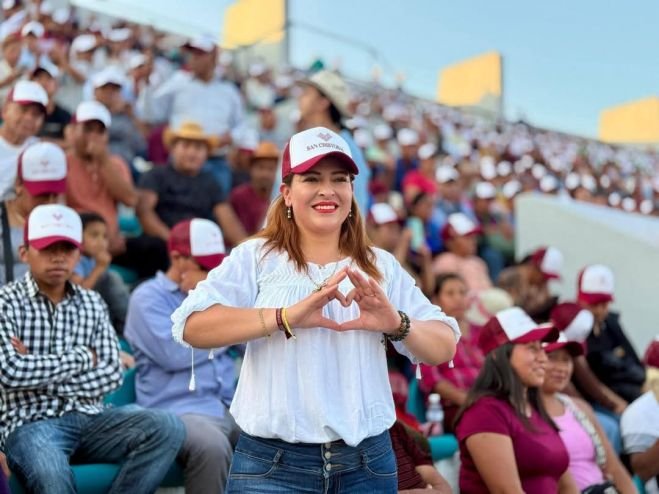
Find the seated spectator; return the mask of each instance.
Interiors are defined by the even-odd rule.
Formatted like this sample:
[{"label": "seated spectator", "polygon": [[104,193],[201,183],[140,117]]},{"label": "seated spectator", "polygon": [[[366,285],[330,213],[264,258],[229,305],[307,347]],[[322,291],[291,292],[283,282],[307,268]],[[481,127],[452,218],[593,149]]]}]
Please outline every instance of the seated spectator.
[{"label": "seated spectator", "polygon": [[109,66],[91,78],[94,99],[105,106],[111,113],[111,122],[109,128],[109,148],[111,153],[120,157],[131,166],[135,157],[142,156],[146,153],[146,141],[133,115],[133,110],[131,104],[125,101],[122,95],[122,89],[128,81],[122,71],[115,66]]},{"label": "seated spectator", "polygon": [[2,241],[0,245],[0,286],[23,277],[28,270],[28,265],[23,262],[19,253],[19,249],[23,242],[24,225],[31,211],[38,205],[56,203],[66,190],[66,176],[67,170],[65,154],[57,145],[49,143],[36,143],[27,148],[18,159],[18,167],[15,185],[15,197],[0,203]]},{"label": "seated spectator", "polygon": [[68,282],[78,258],[82,234],[81,219],[72,209],[58,205],[42,205],[33,210],[26,224],[25,241],[19,254],[31,269],[23,278],[0,288],[0,380],[4,391],[0,410],[0,442],[10,468],[28,492],[75,492],[73,473],[69,465],[70,460],[116,463],[121,467],[111,488],[111,492],[133,492],[139,484],[141,492],[154,492],[173,462],[183,441],[185,432],[182,424],[174,415],[160,411],[144,410],[136,406],[105,408],[102,401],[104,396],[118,387],[122,379],[117,339],[100,295]]},{"label": "seated spectator", "polygon": [[[168,244],[171,265],[166,273],[160,272],[153,278],[140,285],[131,296],[125,332],[125,336],[134,351],[137,364],[136,389],[138,404],[148,408],[157,408],[173,412],[181,418],[186,428],[186,439],[178,457],[184,466],[186,492],[194,494],[224,492],[233,450],[239,431],[228,410],[235,388],[235,374],[233,361],[224,348],[215,350],[210,358],[207,351],[193,350],[192,361],[188,350],[177,344],[171,337],[171,315],[198,281],[205,279],[208,271],[220,264],[225,254],[224,244],[221,232],[217,225],[207,219],[193,219],[180,222],[172,229]],[[193,381],[187,386],[192,371]]]},{"label": "seated spectator", "polygon": [[43,123],[48,102],[48,96],[45,90],[37,83],[30,81],[19,81],[12,88],[2,106],[2,123],[0,127],[0,200],[8,199],[14,194],[13,188],[16,178],[18,156],[30,145],[38,141],[36,136]]},{"label": "seated spectator", "polygon": [[[433,464],[427,439],[409,428],[400,421],[396,421],[389,431],[393,449],[396,456],[398,479],[398,494],[451,494],[451,487],[435,468]],[[424,444],[424,448],[420,447],[419,442]]]},{"label": "seated spectator", "polygon": [[253,235],[262,228],[270,202],[271,192],[274,186],[278,165],[279,151],[273,142],[261,142],[251,155],[249,169],[250,181],[234,188],[229,197],[229,202],[242,225],[248,235]]},{"label": "seated spectator", "polygon": [[540,342],[555,341],[558,336],[556,329],[550,326],[537,326],[521,308],[514,307],[498,312],[481,330],[479,345],[486,356],[484,365],[456,419],[456,435],[459,441],[461,461],[459,485],[461,494],[492,492],[563,493],[578,493],[577,488],[568,470],[569,456],[553,422],[544,408],[539,390],[544,380],[547,357]]},{"label": "seated spectator", "polygon": [[645,380],[645,369],[624,331],[620,322],[620,315],[608,309],[614,298],[614,275],[608,267],[601,265],[590,265],[581,271],[578,278],[578,304],[589,311],[594,315],[594,326],[586,341],[587,345],[586,359],[591,370],[600,381],[624,401],[618,401],[615,412],[619,414],[626,405],[639,397]]},{"label": "seated spectator", "polygon": [[48,95],[48,103],[46,107],[46,113],[43,124],[38,134],[40,138],[46,139],[59,145],[64,147],[64,130],[71,120],[71,113],[58,104],[55,98],[59,87],[59,83],[60,71],[56,66],[44,59],[34,70],[31,74],[31,80],[41,85]]},{"label": "seated spectator", "polygon": [[442,241],[439,234],[439,229],[432,219],[433,197],[423,192],[420,192],[406,203],[408,211],[406,225],[412,232],[412,237],[410,246],[410,250],[414,252],[420,252],[425,245],[433,255],[441,250]]},{"label": "seated spectator", "polygon": [[419,384],[422,392],[426,395],[433,393],[439,393],[444,414],[444,431],[450,433],[454,432],[454,420],[459,408],[465,403],[468,391],[474,383],[482,367],[485,358],[478,344],[481,328],[494,315],[501,310],[512,307],[512,301],[506,293],[499,289],[493,288],[481,291],[468,304],[466,283],[455,273],[448,273],[437,276],[436,291],[432,301],[446,313],[457,320],[460,327],[462,336],[453,359],[453,368],[446,364],[435,366],[422,365],[422,378]]},{"label": "seated spectator", "polygon": [[563,265],[563,255],[559,250],[553,247],[541,247],[528,256],[517,265],[507,268],[501,272],[496,285],[505,290],[512,296],[516,306],[523,308],[535,321],[542,322],[549,320],[550,313],[557,301],[557,297],[553,296],[549,289],[549,279],[560,279]]},{"label": "seated spectator", "polygon": [[0,62],[0,101],[4,102],[12,86],[19,80],[25,76],[26,68],[24,64],[20,64],[22,47],[22,39],[19,33],[10,33],[3,38],[1,44],[2,56]]},{"label": "seated spectator", "polygon": [[140,181],[141,196],[137,212],[146,234],[167,240],[170,228],[180,221],[197,217],[216,221],[222,229],[228,242],[235,245],[245,238],[246,234],[220,187],[215,183],[208,180],[209,174],[202,169],[205,158],[215,144],[214,139],[205,133],[199,125],[193,122],[184,122],[179,128],[166,130],[164,140],[170,151],[171,164],[166,167],[155,168],[143,176]]},{"label": "seated spectator", "polygon": [[433,215],[433,221],[441,227],[445,224],[449,215],[456,213],[463,213],[472,218],[473,212],[465,197],[464,188],[460,178],[460,174],[454,166],[443,164],[437,168],[436,177],[439,188],[439,199],[435,201]]},{"label": "seated spectator", "polygon": [[111,322],[118,335],[122,335],[125,321],[129,295],[128,289],[120,276],[109,269],[111,258],[108,248],[108,239],[107,226],[103,218],[95,213],[81,213],[81,217],[83,229],[83,240],[81,246],[81,254],[80,259],[75,268],[71,280],[86,289],[95,290],[100,294],[108,306]]},{"label": "seated spectator", "polygon": [[659,494],[659,379],[655,379],[651,383],[650,389],[629,405],[623,414],[621,420],[621,426],[624,450],[630,457],[632,471],[645,483],[646,494]]},{"label": "seated spectator", "polygon": [[418,168],[419,164],[418,154],[419,140],[418,132],[412,129],[404,128],[398,131],[397,139],[400,149],[400,153],[399,157],[396,161],[394,180],[394,190],[402,192],[403,180],[406,174]]},{"label": "seated spectator", "polygon": [[491,288],[492,284],[488,274],[488,270],[484,261],[476,256],[478,236],[482,231],[469,217],[462,213],[455,213],[450,216],[442,229],[441,234],[447,251],[437,256],[433,264],[433,272],[437,275],[450,272],[459,274],[465,282],[470,294],[475,294],[482,290]]},{"label": "seated spectator", "polygon": [[591,407],[582,399],[570,397],[563,393],[570,382],[573,368],[573,358],[583,354],[583,343],[568,340],[564,332],[557,342],[546,344],[545,349],[548,359],[544,382],[542,386],[542,399],[545,408],[558,428],[562,440],[568,452],[570,459],[569,469],[580,491],[593,493],[606,492],[606,487],[615,487],[617,493],[634,494],[636,490],[632,480],[613,449],[597,419]]},{"label": "seated spectator", "polygon": [[126,240],[119,231],[118,214],[118,204],[134,207],[137,202],[137,194],[133,185],[129,167],[122,158],[111,153],[108,146],[108,130],[111,124],[111,117],[107,107],[95,101],[87,101],[80,104],[77,108],[70,128],[67,132],[70,138],[70,146],[67,156],[69,170],[67,180],[67,204],[78,212],[93,212],[102,216],[108,228],[110,253],[115,257],[126,253]]},{"label": "seated spectator", "polygon": [[496,209],[496,188],[490,182],[479,182],[474,189],[473,206],[475,218],[483,230],[483,234],[480,241],[479,254],[487,263],[491,279],[496,280],[505,265],[511,263],[514,258],[514,229],[504,213]]},{"label": "seated spectator", "polygon": [[431,143],[426,143],[419,147],[418,154],[419,164],[417,169],[409,170],[405,175],[402,182],[402,191],[405,201],[409,203],[418,193],[422,192],[430,196],[433,200],[436,198],[438,190],[435,175],[436,175],[437,147]]}]

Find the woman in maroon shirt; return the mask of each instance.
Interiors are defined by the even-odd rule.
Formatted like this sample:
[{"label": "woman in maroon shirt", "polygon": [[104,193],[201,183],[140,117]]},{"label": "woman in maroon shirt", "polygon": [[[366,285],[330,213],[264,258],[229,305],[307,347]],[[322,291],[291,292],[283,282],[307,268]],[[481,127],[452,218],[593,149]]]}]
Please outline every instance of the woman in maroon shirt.
[{"label": "woman in maroon shirt", "polygon": [[538,390],[544,380],[547,357],[540,342],[557,340],[558,332],[553,326],[537,326],[521,308],[513,307],[499,312],[482,328],[478,343],[486,357],[484,365],[456,419],[456,435],[459,441],[461,458],[460,481],[460,494],[472,494],[488,492],[512,494],[550,493],[577,494],[578,489],[568,471],[569,456],[553,422],[543,407]]}]

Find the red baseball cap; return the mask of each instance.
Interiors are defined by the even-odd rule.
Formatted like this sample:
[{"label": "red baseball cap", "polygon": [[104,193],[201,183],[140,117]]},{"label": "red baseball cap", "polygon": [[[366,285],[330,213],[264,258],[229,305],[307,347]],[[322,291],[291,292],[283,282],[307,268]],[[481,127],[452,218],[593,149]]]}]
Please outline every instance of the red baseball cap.
[{"label": "red baseball cap", "polygon": [[644,358],[644,362],[647,366],[659,368],[659,335],[650,344],[647,349]]},{"label": "red baseball cap", "polygon": [[609,267],[602,265],[592,265],[586,267],[579,273],[578,280],[578,300],[583,303],[591,305],[614,301],[614,275]]},{"label": "red baseball cap", "polygon": [[190,220],[185,220],[178,223],[172,228],[168,242],[168,252],[175,251],[184,256],[192,257],[200,266],[209,271],[220,265],[223,260],[226,256],[226,251],[222,232],[218,225],[211,221],[206,219],[195,218]]},{"label": "red baseball cap", "polygon": [[485,354],[507,343],[528,343],[537,341],[544,342],[551,342],[556,341],[559,335],[558,331],[551,323],[539,325],[532,320],[524,310],[518,307],[512,307],[500,311],[485,324],[481,330],[478,341],[478,345]]},{"label": "red baseball cap", "polygon": [[563,255],[559,250],[553,247],[542,247],[533,252],[531,256],[531,261],[542,273],[546,279],[561,279],[561,273],[563,266]]},{"label": "red baseball cap", "polygon": [[57,145],[47,142],[38,142],[25,149],[19,156],[18,161],[17,174],[27,190],[33,196],[48,194],[62,194],[66,192],[67,163],[64,151]]},{"label": "red baseball cap", "polygon": [[544,343],[543,347],[546,353],[550,353],[558,350],[563,349],[567,350],[570,355],[574,357],[581,355],[583,355],[585,351],[584,344],[576,341],[572,341],[568,339],[564,333],[561,333],[557,341],[550,343]]},{"label": "red baseball cap", "polygon": [[444,241],[457,237],[473,235],[481,233],[482,231],[481,227],[465,214],[463,213],[454,213],[449,215],[446,222],[441,230],[441,236]]},{"label": "red baseball cap", "polygon": [[327,157],[332,156],[338,158],[352,175],[357,175],[359,171],[357,166],[352,157],[348,143],[340,136],[331,130],[323,127],[316,127],[298,133],[292,136],[285,148],[282,159],[282,180],[292,173],[299,174],[306,173],[322,160]]},{"label": "red baseball cap", "polygon": [[25,225],[24,234],[24,244],[39,250],[44,249],[57,242],[64,241],[72,244],[79,249],[82,242],[82,223],[79,215],[72,209],[66,206],[55,204],[38,206],[31,212]]},{"label": "red baseball cap", "polygon": [[551,321],[566,337],[569,341],[585,342],[593,328],[594,322],[594,316],[590,311],[582,308],[576,303],[567,302],[556,305],[552,310],[550,316]]}]

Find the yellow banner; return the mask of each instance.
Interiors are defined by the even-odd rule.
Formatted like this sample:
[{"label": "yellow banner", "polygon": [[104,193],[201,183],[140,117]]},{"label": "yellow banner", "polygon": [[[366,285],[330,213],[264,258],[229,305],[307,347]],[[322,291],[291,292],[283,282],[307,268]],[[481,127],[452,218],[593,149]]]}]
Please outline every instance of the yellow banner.
[{"label": "yellow banner", "polygon": [[620,105],[603,110],[600,114],[599,127],[599,138],[603,141],[615,143],[659,143],[659,97],[649,97],[644,99]]},{"label": "yellow banner", "polygon": [[502,91],[502,56],[497,52],[489,52],[460,62],[440,70],[438,80],[436,100],[440,103],[452,106],[474,106],[499,107]]},{"label": "yellow banner", "polygon": [[274,43],[283,40],[285,20],[285,0],[238,0],[231,5],[225,11],[221,45],[228,49],[234,49],[243,46],[248,46],[259,43]]}]

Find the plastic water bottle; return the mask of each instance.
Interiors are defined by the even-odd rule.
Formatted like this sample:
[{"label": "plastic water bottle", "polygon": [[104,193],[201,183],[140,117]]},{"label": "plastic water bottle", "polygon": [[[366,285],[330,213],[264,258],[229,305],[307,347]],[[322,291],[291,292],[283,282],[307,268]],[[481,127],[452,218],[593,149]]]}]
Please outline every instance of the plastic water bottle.
[{"label": "plastic water bottle", "polygon": [[443,430],[444,411],[443,410],[440,403],[440,395],[436,393],[431,393],[428,398],[428,405],[426,411],[426,419],[431,424],[431,430],[433,435],[438,434],[442,434]]}]

